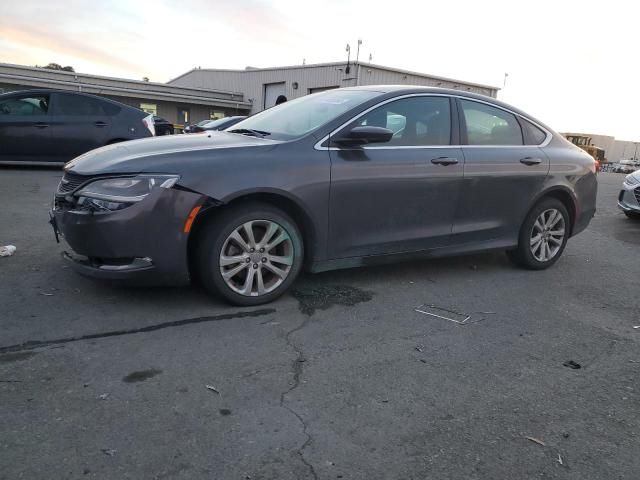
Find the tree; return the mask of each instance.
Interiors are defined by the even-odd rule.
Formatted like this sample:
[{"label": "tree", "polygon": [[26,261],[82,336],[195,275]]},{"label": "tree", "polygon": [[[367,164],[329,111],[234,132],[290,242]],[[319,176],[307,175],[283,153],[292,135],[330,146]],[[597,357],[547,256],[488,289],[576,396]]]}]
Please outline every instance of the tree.
[{"label": "tree", "polygon": [[49,64],[41,68],[60,71],[75,72],[74,68],[71,66],[64,66],[64,67],[59,64],[55,63],[49,63]]}]

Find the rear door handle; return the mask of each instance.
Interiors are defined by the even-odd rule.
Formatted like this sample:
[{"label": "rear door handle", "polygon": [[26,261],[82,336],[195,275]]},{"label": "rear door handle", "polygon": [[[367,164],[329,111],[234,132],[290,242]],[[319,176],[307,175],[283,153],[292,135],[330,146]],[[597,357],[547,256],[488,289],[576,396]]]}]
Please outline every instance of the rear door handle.
[{"label": "rear door handle", "polygon": [[540,158],[530,157],[526,157],[521,159],[520,158],[520,163],[530,166],[537,165],[542,163],[542,161]]},{"label": "rear door handle", "polygon": [[458,164],[459,163],[458,159],[449,157],[439,157],[431,160],[431,164],[442,165],[446,166],[449,165]]},{"label": "rear door handle", "polygon": [[100,121],[96,121],[95,124],[95,126],[99,127],[103,127],[107,126],[107,123]]},{"label": "rear door handle", "polygon": [[38,122],[34,124],[35,127],[41,129],[46,128],[50,125],[47,123],[42,122]]}]

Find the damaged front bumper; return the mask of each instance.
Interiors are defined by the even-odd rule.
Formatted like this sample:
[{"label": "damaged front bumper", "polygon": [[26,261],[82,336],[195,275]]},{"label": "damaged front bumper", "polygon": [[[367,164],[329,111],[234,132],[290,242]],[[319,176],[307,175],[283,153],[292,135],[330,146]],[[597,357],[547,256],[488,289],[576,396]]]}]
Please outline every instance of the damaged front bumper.
[{"label": "damaged front bumper", "polygon": [[62,237],[73,251],[63,252],[63,257],[74,270],[83,275],[106,280],[115,280],[147,285],[181,285],[189,283],[188,248],[189,231],[185,231],[185,223],[192,210],[204,202],[205,196],[185,190],[160,188],[152,191],[146,198],[124,209],[104,212],[81,209],[74,205],[72,197],[57,194],[50,214],[54,231]]}]

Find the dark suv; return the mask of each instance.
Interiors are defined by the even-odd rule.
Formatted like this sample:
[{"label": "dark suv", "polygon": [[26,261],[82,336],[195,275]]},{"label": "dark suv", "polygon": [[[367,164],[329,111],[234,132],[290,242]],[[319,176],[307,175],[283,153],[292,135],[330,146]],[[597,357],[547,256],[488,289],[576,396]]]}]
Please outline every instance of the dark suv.
[{"label": "dark suv", "polygon": [[149,137],[155,135],[153,116],[138,109],[108,99],[86,94],[45,89],[11,92],[0,96],[0,162],[65,162],[90,150],[109,144],[127,140]]}]

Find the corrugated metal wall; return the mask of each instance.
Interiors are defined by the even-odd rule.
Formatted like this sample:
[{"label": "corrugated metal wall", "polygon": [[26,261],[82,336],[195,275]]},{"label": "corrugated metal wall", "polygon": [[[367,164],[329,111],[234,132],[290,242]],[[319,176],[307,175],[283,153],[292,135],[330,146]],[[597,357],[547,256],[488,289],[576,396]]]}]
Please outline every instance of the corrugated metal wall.
[{"label": "corrugated metal wall", "polygon": [[382,84],[393,85],[398,84],[431,86],[458,89],[495,97],[497,90],[466,83],[449,81],[433,77],[418,75],[380,68],[372,65],[361,64],[358,77],[358,66],[351,65],[350,73],[346,73],[344,64],[330,64],[332,65],[304,66],[297,68],[250,69],[241,71],[227,70],[193,70],[171,81],[170,84],[187,87],[238,91],[244,93],[244,99],[253,105],[251,114],[263,110],[265,84],[286,82],[286,95],[289,100],[308,94],[313,89],[319,88]]},{"label": "corrugated metal wall", "polygon": [[364,64],[360,66],[359,79],[359,85],[415,85],[457,89],[483,95],[496,98],[497,90],[463,82],[451,81],[434,77],[418,75],[383,69]]}]

